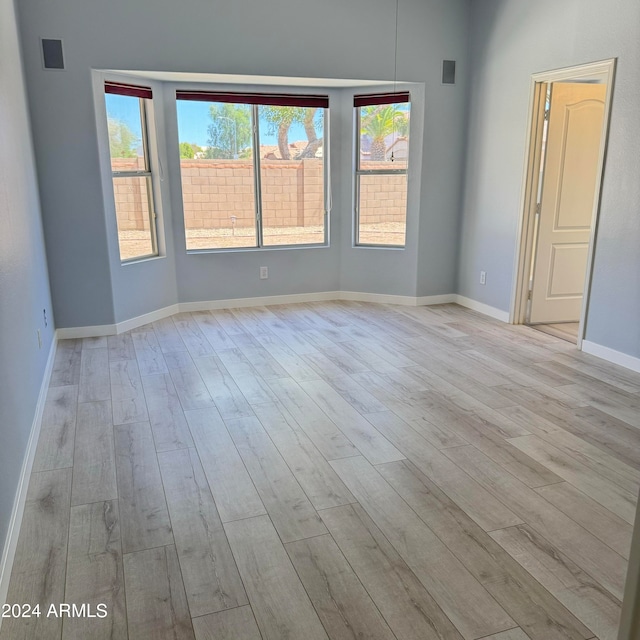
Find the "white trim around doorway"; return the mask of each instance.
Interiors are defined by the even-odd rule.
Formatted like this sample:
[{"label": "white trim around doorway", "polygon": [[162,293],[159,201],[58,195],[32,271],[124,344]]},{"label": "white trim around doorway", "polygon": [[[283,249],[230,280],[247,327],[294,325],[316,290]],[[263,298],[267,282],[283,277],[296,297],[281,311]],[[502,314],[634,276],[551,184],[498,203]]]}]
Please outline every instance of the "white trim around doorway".
[{"label": "white trim around doorway", "polygon": [[616,58],[592,63],[533,74],[531,80],[524,173],[521,201],[521,214],[517,233],[518,243],[514,268],[514,282],[509,320],[513,324],[525,324],[529,289],[529,279],[533,253],[535,219],[539,181],[539,169],[541,157],[542,135],[544,120],[546,84],[559,81],[576,80],[595,75],[606,76],[607,91],[605,102],[605,114],[603,126],[603,135],[598,164],[596,191],[592,216],[585,284],[577,343],[578,349],[582,349],[588,312],[593,270],[593,259],[597,235],[597,226],[600,207],[601,189],[606,159],[606,152],[615,74]]}]

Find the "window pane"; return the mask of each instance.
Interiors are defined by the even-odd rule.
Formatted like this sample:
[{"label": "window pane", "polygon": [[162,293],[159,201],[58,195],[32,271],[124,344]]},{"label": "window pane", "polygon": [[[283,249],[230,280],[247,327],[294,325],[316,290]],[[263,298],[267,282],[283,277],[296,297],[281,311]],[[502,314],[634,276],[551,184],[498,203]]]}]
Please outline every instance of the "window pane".
[{"label": "window pane", "polygon": [[139,98],[114,94],[105,94],[112,171],[145,171],[147,168],[145,164],[143,142],[140,103]]},{"label": "window pane", "polygon": [[306,244],[321,244],[325,242],[324,223],[325,200],[324,193],[324,110],[316,108],[261,106],[259,111],[260,152],[263,246]]},{"label": "window pane", "polygon": [[407,169],[409,138],[410,103],[399,103],[388,105],[375,105],[360,108],[359,118],[360,122],[359,159],[359,169],[364,170],[389,169]]},{"label": "window pane", "polygon": [[186,240],[186,248],[190,250],[257,246],[255,208],[255,196],[252,139],[252,109],[250,105],[178,100],[177,105],[181,173]]},{"label": "window pane", "polygon": [[115,177],[113,181],[120,256],[123,261],[155,254],[154,240],[149,211],[149,200],[150,178],[146,177]]},{"label": "window pane", "polygon": [[359,176],[359,233],[358,244],[398,246],[405,246],[407,195],[407,178],[406,174],[395,175],[365,174]]}]

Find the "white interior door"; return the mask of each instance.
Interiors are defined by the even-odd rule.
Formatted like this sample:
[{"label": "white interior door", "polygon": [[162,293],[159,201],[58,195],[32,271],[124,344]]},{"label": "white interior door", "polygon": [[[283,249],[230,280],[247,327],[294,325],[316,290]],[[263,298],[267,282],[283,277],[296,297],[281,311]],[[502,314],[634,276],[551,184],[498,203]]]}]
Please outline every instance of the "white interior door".
[{"label": "white interior door", "polygon": [[606,89],[606,84],[565,83],[556,81],[552,87],[545,163],[536,254],[533,275],[533,286],[529,319],[531,323],[579,322],[586,275],[591,225],[597,181],[597,175],[603,124]]}]

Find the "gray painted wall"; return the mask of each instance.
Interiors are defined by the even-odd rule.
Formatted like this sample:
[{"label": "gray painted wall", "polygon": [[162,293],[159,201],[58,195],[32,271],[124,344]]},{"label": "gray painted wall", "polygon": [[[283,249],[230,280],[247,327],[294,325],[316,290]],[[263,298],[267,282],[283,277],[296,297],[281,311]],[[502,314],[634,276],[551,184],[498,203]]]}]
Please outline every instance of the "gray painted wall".
[{"label": "gray painted wall", "polygon": [[[640,357],[640,251],[640,157],[638,153],[640,126],[637,109],[640,99],[638,72],[640,65],[640,4],[635,0],[541,0],[534,2],[519,0],[477,0],[472,3],[471,87],[467,157],[458,289],[461,294],[506,311],[510,305],[525,154],[526,131],[531,74],[614,57],[619,57],[617,71],[599,228],[595,256],[595,270],[586,339],[636,357]],[[487,270],[487,285],[479,285],[479,270]]]},{"label": "gray painted wall", "polygon": [[[53,321],[35,172],[13,0],[0,0],[0,131],[0,541],[2,553],[36,405],[53,336]],[[39,351],[36,331],[42,330],[43,346]],[[44,329],[43,308],[48,312],[49,327]]]},{"label": "gray painted wall", "polygon": [[[343,178],[349,176],[356,159],[351,141],[354,134],[353,91],[345,91],[339,112],[341,116],[339,140],[344,141],[337,150],[340,172],[334,180],[336,210],[344,213],[335,221],[340,233],[340,290],[413,296],[417,296],[417,268],[420,249],[419,228],[424,212],[421,208],[422,185],[420,179],[422,162],[426,161],[423,156],[423,142],[424,85],[400,86],[401,90],[409,90],[411,94],[411,144],[408,167],[408,208],[406,244],[403,250],[353,246],[354,222],[351,214],[355,197],[353,180]],[[450,265],[439,263],[448,272],[454,266],[453,261]],[[437,277],[432,281],[433,291],[437,290],[438,282]],[[379,90],[384,91],[393,91],[393,85]],[[420,211],[420,216],[410,213]]]},{"label": "gray painted wall", "polygon": [[[107,3],[82,0],[21,0],[20,9],[23,49],[31,107],[55,310],[59,327],[109,324],[176,302],[333,290],[339,287],[389,294],[422,295],[450,293],[455,282],[458,220],[465,119],[468,0],[400,0],[398,77],[426,85],[422,182],[412,224],[417,234],[406,252],[351,249],[351,171],[342,169],[339,195],[333,199],[331,248],[186,256],[183,249],[175,150],[169,144],[176,128],[170,98],[165,98],[168,144],[169,203],[164,207],[168,258],[122,267],[117,262],[114,245],[108,239],[99,158],[91,69],[126,69],[384,80],[392,80],[395,3],[389,0],[328,0],[320,6],[311,0],[234,1],[114,0]],[[67,71],[46,73],[40,65],[39,37],[63,38]],[[453,88],[440,85],[440,63],[444,57],[459,61],[459,85]],[[352,144],[333,134],[334,159]],[[270,266],[270,280],[258,280],[258,266]]]},{"label": "gray painted wall", "polygon": [[[219,253],[186,254],[182,207],[175,92],[178,85],[166,82],[164,93],[167,153],[166,174],[171,194],[170,210],[173,224],[168,233],[173,236],[174,244],[178,298],[179,302],[189,302],[327,291],[338,290],[339,266],[339,242],[336,225],[330,228],[330,246],[304,249],[252,250],[242,250]],[[336,104],[342,91],[315,88],[312,93],[329,93],[331,105]],[[332,159],[340,147],[339,137],[331,135]],[[259,280],[259,266],[267,266],[269,270],[269,280]],[[296,90],[290,87],[271,86],[266,90],[285,93]],[[332,133],[339,125],[332,110],[330,119]],[[241,85],[251,91],[265,91],[265,87]],[[218,85],[221,90],[238,90],[238,86]],[[330,167],[334,176],[339,172],[335,163]],[[199,88],[194,85],[187,85],[191,88]]]},{"label": "gray painted wall", "polygon": [[[105,219],[114,315],[115,322],[121,322],[174,304],[178,301],[174,237],[171,231],[171,210],[170,206],[171,182],[163,169],[167,166],[166,144],[154,144],[156,131],[163,131],[165,127],[163,103],[164,90],[162,82],[146,82],[152,88],[154,97],[153,109],[147,111],[149,136],[151,141],[150,158],[151,168],[160,179],[154,181],[155,192],[154,197],[155,209],[159,216],[157,238],[161,257],[136,263],[122,264],[120,259],[115,215],[107,213]],[[115,211],[109,155],[106,109],[104,98],[105,73],[93,72],[93,87],[95,99],[95,120],[98,131],[102,130],[102,135],[98,135],[98,150],[102,157],[101,172],[103,201],[108,211]],[[109,74],[109,79],[126,82],[126,78]],[[179,177],[174,188],[180,184]]]}]

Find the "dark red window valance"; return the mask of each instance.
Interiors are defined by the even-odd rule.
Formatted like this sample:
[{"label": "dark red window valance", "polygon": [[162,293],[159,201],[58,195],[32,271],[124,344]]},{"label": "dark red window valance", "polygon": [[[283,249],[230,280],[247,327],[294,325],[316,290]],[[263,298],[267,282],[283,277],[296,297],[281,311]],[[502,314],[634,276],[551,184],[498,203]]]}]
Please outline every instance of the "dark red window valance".
[{"label": "dark red window valance", "polygon": [[329,97],[325,95],[303,95],[281,94],[247,93],[199,91],[176,91],[176,99],[182,100],[235,103],[244,104],[278,106],[305,107],[329,108]]},{"label": "dark red window valance", "polygon": [[105,93],[150,99],[152,98],[152,92],[151,88],[142,86],[125,84],[125,83],[106,81],[105,84]]},{"label": "dark red window valance", "polygon": [[390,104],[403,103],[410,102],[410,92],[399,92],[395,93],[371,94],[354,95],[354,107],[359,107],[375,105]]}]

